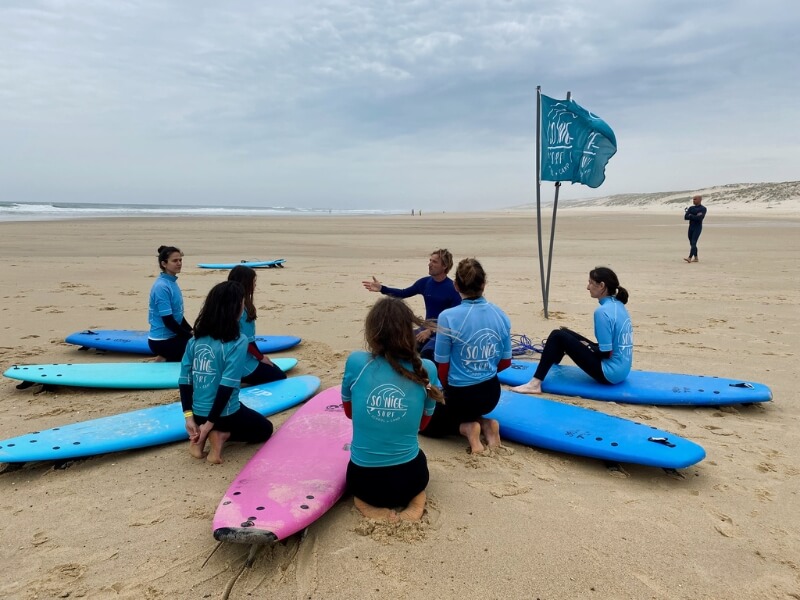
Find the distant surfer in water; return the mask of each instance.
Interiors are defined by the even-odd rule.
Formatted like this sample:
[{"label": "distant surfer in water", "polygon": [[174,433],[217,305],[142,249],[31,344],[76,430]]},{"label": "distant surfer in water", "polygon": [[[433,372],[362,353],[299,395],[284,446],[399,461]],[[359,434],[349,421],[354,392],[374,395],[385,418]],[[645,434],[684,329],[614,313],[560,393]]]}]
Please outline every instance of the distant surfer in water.
[{"label": "distant surfer in water", "polygon": [[466,258],[459,263],[455,277],[455,287],[462,299],[459,306],[443,311],[439,316],[439,332],[436,337],[434,357],[438,367],[439,378],[443,385],[446,403],[438,405],[429,426],[422,434],[434,437],[460,434],[468,439],[472,454],[485,451],[481,435],[490,449],[498,448],[501,444],[498,421],[484,417],[498,404],[501,391],[497,373],[511,366],[511,329],[509,317],[498,307],[487,301],[483,295],[487,279],[481,263],[476,258]]},{"label": "distant surfer in water", "polygon": [[[425,319],[429,321],[436,321],[442,311],[460,305],[461,298],[454,288],[452,280],[447,276],[453,265],[453,256],[447,249],[437,249],[430,254],[428,266],[429,275],[418,280],[410,287],[404,289],[388,287],[384,285],[373,276],[371,280],[361,281],[365,288],[372,292],[379,292],[385,295],[403,299],[419,295],[423,295],[426,311]],[[421,357],[433,360],[435,342],[435,334],[431,329],[421,328],[415,333]]]},{"label": "distant surfer in water", "polygon": [[439,388],[435,364],[418,355],[414,327],[426,324],[415,315],[402,299],[382,298],[370,309],[365,322],[365,336],[369,352],[355,351],[347,359],[342,383],[341,394],[345,413],[353,422],[351,457],[347,470],[347,483],[357,509],[367,518],[391,520],[419,520],[424,512],[429,474],[426,458],[418,443],[418,431],[426,426],[437,402],[444,400]]},{"label": "distant surfer in water", "polygon": [[598,382],[608,384],[615,384],[624,381],[632,368],[633,336],[631,320],[625,305],[629,296],[627,290],[619,285],[618,277],[610,268],[598,267],[590,271],[587,287],[591,297],[598,300],[600,306],[594,311],[594,328],[596,343],[566,328],[553,330],[547,338],[538,366],[533,377],[528,383],[510,388],[516,392],[531,394],[542,394],[541,385],[552,366],[560,363],[565,355],[569,356],[577,366]]},{"label": "distant surfer in water", "polygon": [[159,246],[157,253],[161,273],[154,283],[150,292],[148,317],[150,328],[148,336],[148,344],[151,351],[159,357],[168,362],[180,362],[188,341],[192,335],[192,329],[184,316],[184,304],[182,294],[177,282],[178,275],[181,271],[183,254],[176,246]]},{"label": "distant surfer in water", "polygon": [[259,413],[247,407],[239,401],[240,384],[248,346],[248,337],[240,332],[239,323],[244,305],[245,289],[237,282],[227,281],[218,284],[211,289],[195,323],[195,337],[188,342],[181,364],[179,383],[181,403],[184,413],[186,430],[190,438],[190,454],[197,459],[206,457],[205,448],[207,438],[211,447],[207,457],[208,462],[221,465],[223,444],[228,440],[255,443],[265,442],[274,431],[271,422]]},{"label": "distant surfer in water", "polygon": [[247,336],[248,340],[247,354],[243,371],[242,383],[253,385],[286,379],[286,374],[270,360],[267,356],[260,352],[255,342],[257,310],[254,304],[254,295],[256,280],[256,271],[252,268],[245,265],[237,265],[229,272],[228,281],[237,281],[244,287],[244,309],[239,323],[241,333]]}]

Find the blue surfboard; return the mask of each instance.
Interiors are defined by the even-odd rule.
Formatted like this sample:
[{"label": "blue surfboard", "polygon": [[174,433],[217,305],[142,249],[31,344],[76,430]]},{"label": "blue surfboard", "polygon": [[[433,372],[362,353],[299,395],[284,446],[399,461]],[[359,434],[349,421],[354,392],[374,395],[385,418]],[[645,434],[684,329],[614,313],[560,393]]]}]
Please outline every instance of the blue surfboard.
[{"label": "blue surfboard", "polygon": [[[719,406],[737,404],[765,402],[772,400],[772,392],[766,385],[750,381],[671,373],[632,370],[624,382],[612,385],[598,383],[579,368],[572,365],[553,365],[542,384],[543,391],[550,394],[581,397],[596,400],[635,404],[660,405],[672,405]],[[501,383],[514,386],[526,383],[531,379],[538,365],[537,361],[514,361],[511,366],[497,375]]]},{"label": "blue surfboard", "polygon": [[504,439],[540,448],[610,461],[676,469],[688,467],[702,460],[705,456],[705,450],[696,443],[666,431],[611,415],[534,396],[520,394],[504,390],[497,406],[487,417],[497,419],[500,425],[500,435]]},{"label": "blue surfboard", "polygon": [[[5,377],[32,383],[40,384],[115,389],[177,389],[181,363],[172,362],[146,363],[105,363],[81,363],[14,365],[3,373]],[[272,362],[285,373],[295,367],[297,362],[296,358],[275,358]]]},{"label": "blue surfboard", "polygon": [[[72,459],[100,454],[141,448],[175,442],[188,439],[180,401],[168,404],[71,424],[0,441],[0,462],[11,463],[35,461]],[[313,376],[305,375],[242,389],[239,397],[246,406],[264,415],[274,414],[306,400],[314,394],[320,385],[320,380]]]},{"label": "blue surfboard", "polygon": [[248,266],[252,268],[273,268],[277,267],[282,268],[286,260],[284,259],[275,259],[277,260],[263,261],[243,261],[235,263],[201,263],[197,265],[199,268],[212,269],[221,269],[219,270],[232,269],[238,265]]},{"label": "blue surfboard", "polygon": [[[76,332],[66,337],[65,342],[85,348],[114,352],[122,352],[147,355],[153,355],[148,345],[148,331],[122,330],[102,330],[98,329]],[[292,348],[301,342],[301,338],[294,336],[285,336],[270,335],[266,336],[256,336],[256,344],[261,352],[267,354]]]}]

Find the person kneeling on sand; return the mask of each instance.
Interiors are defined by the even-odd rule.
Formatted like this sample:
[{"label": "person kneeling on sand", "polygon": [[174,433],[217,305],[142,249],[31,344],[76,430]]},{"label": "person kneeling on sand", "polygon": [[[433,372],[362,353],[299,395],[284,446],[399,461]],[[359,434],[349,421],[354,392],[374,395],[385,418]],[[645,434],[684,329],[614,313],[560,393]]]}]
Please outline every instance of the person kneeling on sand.
[{"label": "person kneeling on sand", "polygon": [[434,358],[437,363],[439,378],[443,385],[446,403],[437,405],[430,424],[422,433],[427,436],[436,437],[459,434],[467,438],[472,453],[476,454],[485,451],[481,438],[481,434],[491,450],[501,445],[498,421],[484,417],[495,408],[499,400],[501,391],[497,373],[511,366],[511,329],[509,317],[498,307],[487,301],[483,295],[486,284],[486,274],[478,259],[466,258],[459,263],[455,277],[455,288],[463,299],[460,306],[443,311],[439,316]]},{"label": "person kneeling on sand", "polygon": [[355,506],[366,518],[391,520],[419,520],[424,512],[429,474],[426,457],[418,442],[418,431],[426,426],[437,402],[443,401],[435,365],[418,354],[414,326],[426,326],[426,322],[416,316],[402,299],[386,297],[377,301],[365,319],[365,335],[368,351],[352,352],[346,362],[341,391],[344,413],[354,422],[351,455],[346,474],[348,490],[353,494]]},{"label": "person kneeling on sand", "polygon": [[248,337],[240,331],[239,321],[243,311],[245,294],[243,286],[239,282],[228,281],[218,284],[211,289],[194,325],[195,337],[188,342],[181,364],[179,383],[181,402],[184,413],[186,430],[190,439],[189,451],[192,456],[199,459],[206,457],[205,448],[207,438],[211,447],[207,457],[208,462],[221,465],[223,444],[228,440],[255,443],[265,442],[272,435],[273,427],[270,420],[239,402],[239,390],[248,347]]}]

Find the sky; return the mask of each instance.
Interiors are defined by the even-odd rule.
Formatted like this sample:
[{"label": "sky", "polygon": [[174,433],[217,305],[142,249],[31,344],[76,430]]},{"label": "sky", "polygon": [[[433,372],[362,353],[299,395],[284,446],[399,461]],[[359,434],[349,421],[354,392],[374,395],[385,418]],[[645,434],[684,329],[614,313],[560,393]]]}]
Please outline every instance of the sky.
[{"label": "sky", "polygon": [[[720,184],[796,180],[800,171],[800,11],[796,0],[691,1],[681,0],[576,0],[569,2],[517,0],[289,0],[3,0],[0,4],[0,202],[77,202],[357,209],[481,210],[535,202],[536,87],[553,98],[571,97],[612,126],[619,145],[600,188],[565,184],[560,191],[563,199],[702,188]],[[552,195],[552,183],[542,183],[543,195]]]}]

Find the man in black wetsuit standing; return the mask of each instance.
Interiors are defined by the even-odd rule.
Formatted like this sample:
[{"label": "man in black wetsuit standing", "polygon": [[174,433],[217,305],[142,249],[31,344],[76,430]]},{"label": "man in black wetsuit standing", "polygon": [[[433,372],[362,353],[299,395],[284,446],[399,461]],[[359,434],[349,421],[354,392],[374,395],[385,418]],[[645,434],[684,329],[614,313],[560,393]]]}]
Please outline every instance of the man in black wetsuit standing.
[{"label": "man in black wetsuit standing", "polygon": [[690,244],[690,252],[688,258],[683,259],[688,263],[699,261],[697,254],[697,242],[701,234],[703,221],[707,211],[706,207],[702,205],[702,196],[696,194],[692,199],[693,205],[685,209],[685,214],[684,218],[689,221],[688,236]]}]

